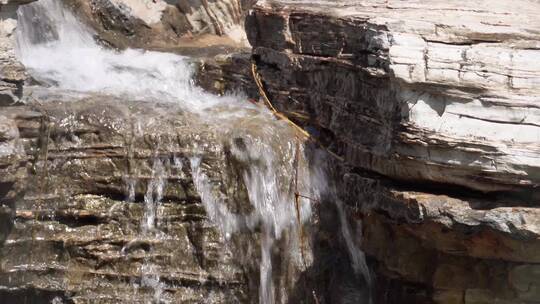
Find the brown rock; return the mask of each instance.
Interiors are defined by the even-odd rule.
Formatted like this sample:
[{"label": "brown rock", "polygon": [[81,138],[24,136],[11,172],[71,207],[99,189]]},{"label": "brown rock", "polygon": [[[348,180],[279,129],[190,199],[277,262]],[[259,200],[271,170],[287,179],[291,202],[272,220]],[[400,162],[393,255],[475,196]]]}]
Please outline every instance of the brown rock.
[{"label": "brown rock", "polygon": [[194,44],[199,36],[211,35],[216,36],[233,37],[227,41],[229,47],[242,47],[246,44],[233,34],[233,29],[240,28],[244,14],[249,7],[248,3],[242,3],[238,0],[227,0],[201,1],[197,0],[179,1],[174,5],[162,0],[155,1],[111,0],[66,0],[65,2],[88,24],[95,29],[102,43],[121,49],[128,47],[174,51],[186,44]]},{"label": "brown rock", "polygon": [[[303,1],[272,0],[257,3],[245,24],[258,69],[272,103],[280,111],[295,119],[290,113],[300,113],[309,118],[296,121],[318,131],[314,135],[331,150],[346,160],[335,170],[340,182],[340,195],[349,206],[350,222],[363,223],[362,245],[378,275],[376,298],[382,303],[517,303],[536,300],[533,288],[526,291],[524,286],[535,286],[534,271],[530,270],[538,261],[539,243],[538,203],[540,199],[539,124],[540,119],[537,104],[540,94],[536,85],[540,68],[533,60],[540,55],[537,49],[540,25],[534,15],[540,12],[537,2],[524,0],[512,5],[504,1],[471,1],[464,3],[437,1]],[[508,283],[513,269],[522,265],[526,271],[515,270],[515,283]],[[522,286],[521,298],[514,284]]]},{"label": "brown rock", "polygon": [[[337,5],[329,1],[319,2],[315,5],[293,3],[288,1],[270,1],[257,5],[247,21],[248,34],[260,72],[274,103],[280,110],[303,112],[311,116],[312,122],[331,133],[337,150],[351,165],[370,170],[401,180],[459,185],[486,192],[513,191],[538,198],[538,149],[534,148],[539,130],[538,119],[534,104],[538,94],[532,87],[517,89],[495,81],[500,75],[499,67],[506,67],[514,78],[526,77],[522,64],[537,55],[536,51],[527,51],[526,42],[512,43],[518,36],[534,44],[538,37],[530,33],[540,26],[536,22],[522,23],[509,15],[501,17],[498,10],[512,9],[502,1],[490,5],[490,10],[478,11],[471,8],[480,3],[470,2],[461,9],[435,1],[439,11],[425,10],[433,5],[416,3],[409,8],[393,0],[387,5],[379,1],[364,3],[350,0]],[[540,68],[531,63],[527,70],[533,83]],[[539,7],[531,1],[523,1],[531,13]],[[462,27],[456,19],[462,13],[468,16]],[[500,61],[505,56],[515,58],[513,63]],[[467,75],[483,73],[484,77],[472,79]],[[423,21],[416,21],[421,14]],[[508,25],[499,28],[496,24]],[[487,46],[484,41],[493,42]]]}]

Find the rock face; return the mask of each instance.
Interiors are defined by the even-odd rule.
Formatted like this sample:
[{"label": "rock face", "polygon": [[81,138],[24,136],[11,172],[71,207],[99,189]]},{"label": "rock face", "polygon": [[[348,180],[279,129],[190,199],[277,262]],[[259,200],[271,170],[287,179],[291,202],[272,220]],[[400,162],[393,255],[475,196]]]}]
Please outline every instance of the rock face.
[{"label": "rock face", "polygon": [[[46,94],[50,99],[2,109],[0,116],[0,220],[0,302],[11,303],[254,303],[261,301],[261,229],[241,229],[228,236],[228,229],[243,222],[233,220],[257,213],[250,202],[249,183],[242,179],[245,170],[263,159],[238,157],[233,149],[246,148],[245,140],[257,133],[259,124],[254,117],[238,118],[236,129],[247,128],[249,136],[223,137],[222,126],[214,126],[175,105],[121,100],[107,96],[89,96],[80,100],[56,100],[55,94]],[[314,303],[328,298],[327,304],[345,296],[354,299],[365,298],[365,283],[351,272],[347,250],[339,242],[340,228],[332,204],[328,201],[320,214],[302,229],[302,262],[296,259],[298,236],[293,227],[288,227],[281,239],[277,240],[270,251],[275,303]],[[294,135],[286,123],[278,123],[277,129],[263,130],[278,133],[280,128],[291,131],[276,139],[281,145]],[[286,169],[278,172],[288,178],[293,176],[291,163],[285,162]],[[272,216],[289,218],[292,213],[280,214],[277,207]],[[256,167],[252,177],[255,181],[264,167]],[[209,195],[216,198],[214,209],[209,207]],[[231,213],[231,218],[219,218],[225,210]]]},{"label": "rock face", "polygon": [[[49,303],[55,298],[77,303],[120,303],[148,303],[156,299],[187,303],[229,303],[246,302],[249,297],[245,270],[250,266],[234,264],[229,245],[224,244],[223,237],[210,222],[193,183],[190,162],[197,140],[181,130],[187,127],[181,125],[183,113],[170,108],[157,106],[151,111],[146,103],[125,105],[119,100],[106,101],[102,97],[68,104],[49,101],[45,107],[15,107],[3,109],[0,132],[2,180],[2,204],[3,225],[13,223],[2,229],[4,242],[1,248],[2,268],[0,274],[0,298],[7,303]],[[218,158],[219,148],[213,156],[207,154],[202,161],[209,169]],[[166,117],[175,117],[175,123],[168,122]]]},{"label": "rock face", "polygon": [[0,106],[4,106],[13,105],[21,102],[23,84],[27,77],[23,65],[16,59],[15,52],[15,42],[14,31],[17,25],[16,16],[16,10],[18,5],[27,3],[33,1],[3,1],[0,5]]},{"label": "rock face", "polygon": [[[294,258],[299,254],[288,247],[298,238],[292,232],[296,228],[287,226],[284,238],[265,251],[261,250],[262,236],[257,210],[250,204],[244,174],[254,161],[262,166],[250,173],[256,181],[270,167],[262,155],[246,154],[251,146],[237,133],[247,129],[254,132],[248,137],[254,140],[263,135],[253,136],[255,132],[269,132],[283,154],[283,146],[295,137],[286,123],[278,122],[271,128],[258,129],[258,117],[272,118],[249,106],[241,113],[230,113],[237,125],[224,137],[224,125],[216,125],[214,119],[232,106],[216,106],[205,119],[174,103],[127,100],[99,94],[76,94],[57,89],[40,88],[37,76],[33,83],[26,81],[25,105],[0,107],[0,303],[253,303],[262,298],[261,261],[266,253],[274,270],[264,278],[270,293],[276,285],[275,298],[282,302],[301,293],[302,287],[296,284],[305,265]],[[33,26],[29,38],[41,38],[58,33],[49,14],[36,14],[37,10],[51,9],[46,6],[34,6],[25,11],[25,25]],[[246,82],[246,71],[242,70],[232,77],[224,76],[224,85],[231,80]],[[293,178],[290,154],[285,169],[276,171],[287,179]],[[272,215],[281,218],[281,225],[289,225],[296,213],[279,214]],[[145,67],[113,66],[118,70],[134,74]],[[233,56],[229,65],[239,62],[249,68],[249,57]],[[192,102],[209,97],[196,90]],[[220,205],[212,209],[205,204],[212,203],[215,195]],[[4,66],[10,68],[21,64],[13,60]],[[9,44],[6,55],[13,56],[13,44]],[[190,69],[177,60],[178,69]],[[138,19],[158,17],[155,12]],[[229,232],[231,221],[238,231]],[[142,41],[146,38],[140,32],[134,32]],[[151,70],[152,75],[159,77],[159,71]],[[66,11],[53,11],[66,17]],[[50,26],[40,33],[40,26]],[[209,50],[198,48],[201,54]],[[116,16],[108,11],[109,18]]]},{"label": "rock face", "polygon": [[240,92],[245,93],[248,97],[256,99],[260,96],[256,85],[253,81],[251,54],[247,52],[241,52],[230,54],[222,54],[212,57],[202,58],[198,63],[198,68],[195,76],[197,84],[206,90],[218,94],[223,94],[229,92]]},{"label": "rock face", "polygon": [[[261,301],[261,275],[263,228],[229,230],[236,225],[258,226],[250,214],[259,214],[251,202],[253,185],[243,178],[246,169],[263,161],[254,155],[244,158],[238,156],[234,149],[247,149],[247,140],[258,132],[260,124],[254,117],[238,118],[231,137],[223,137],[222,126],[214,126],[175,105],[121,100],[107,96],[89,96],[78,101],[59,99],[53,94],[46,94],[50,99],[2,109],[0,117],[0,207],[0,301],[10,303],[253,303]],[[315,303],[324,299],[327,304],[345,296],[351,299],[366,299],[365,281],[351,272],[347,250],[339,240],[340,228],[332,202],[326,202],[320,214],[303,227],[300,240],[296,230],[289,226],[269,253],[273,270],[270,277],[275,303]],[[262,130],[275,134],[285,130],[291,131],[276,139],[281,148],[291,146],[287,140],[295,135],[287,124],[278,122],[275,128]],[[277,207],[272,216],[287,222],[296,217],[291,209],[284,215]],[[288,157],[280,173],[289,181],[293,173]],[[263,165],[250,173],[256,181]],[[302,261],[298,261],[298,239],[302,250]],[[248,129],[248,137],[235,130]],[[230,218],[222,217],[230,211]]]},{"label": "rock face", "polygon": [[[278,109],[314,133],[318,140],[345,161],[331,161],[340,198],[345,204],[320,203],[306,245],[311,259],[302,267],[290,266],[284,239],[271,254],[279,303],[353,303],[365,301],[366,287],[373,287],[372,303],[540,303],[540,148],[540,57],[540,5],[535,1],[386,1],[368,0],[320,1],[261,0],[245,21],[257,68],[269,97]],[[13,55],[14,13],[19,1],[2,5],[0,106],[0,303],[144,303],[163,301],[175,303],[253,303],[259,300],[260,234],[250,231],[225,242],[226,234],[212,221],[197,188],[197,175],[203,173],[234,215],[250,212],[245,185],[240,180],[241,160],[231,157],[231,146],[220,141],[209,125],[173,105],[117,100],[108,96],[92,96],[77,102],[61,100],[35,101],[21,106],[23,84],[29,78]],[[221,0],[196,1],[64,0],[91,24],[103,45],[186,51],[205,55],[237,48],[235,40],[216,36],[233,33],[253,1]],[[257,89],[250,80],[251,61],[245,53],[204,59],[196,83],[219,94],[241,88],[255,98]],[[372,285],[350,271],[355,243],[365,251],[372,274]],[[238,121],[238,127],[265,130],[254,121]],[[193,156],[198,155],[201,163],[193,167]],[[201,49],[209,41],[218,48]],[[205,38],[195,42],[191,35]]]},{"label": "rock face", "polygon": [[540,303],[537,251],[540,245],[538,217],[540,198],[540,95],[537,84],[540,78],[539,21],[540,6],[534,1],[469,1],[465,3],[442,1],[275,1],[259,2],[248,17],[246,27],[258,68],[269,96],[277,108],[302,125],[318,128],[319,140],[346,160],[340,172],[342,198],[348,203],[351,220],[362,219],[364,230],[362,244],[376,274],[377,303]]},{"label": "rock face", "polygon": [[211,39],[210,42],[215,45],[226,45],[232,47],[243,47],[247,43],[244,32],[241,26],[246,11],[251,5],[253,1],[227,0],[184,0],[172,1],[156,0],[65,0],[89,25],[95,29],[100,39],[106,44],[120,48],[131,47],[150,49],[173,49],[198,43],[196,37],[204,35],[223,37]]}]

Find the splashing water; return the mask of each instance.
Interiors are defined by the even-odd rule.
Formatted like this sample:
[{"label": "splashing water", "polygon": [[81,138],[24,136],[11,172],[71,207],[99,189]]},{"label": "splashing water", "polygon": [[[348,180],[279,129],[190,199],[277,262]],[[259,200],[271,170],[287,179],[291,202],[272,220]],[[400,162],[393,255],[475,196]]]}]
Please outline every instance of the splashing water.
[{"label": "splashing water", "polygon": [[[301,228],[311,217],[312,201],[301,197],[295,206],[295,191],[318,200],[323,188],[319,183],[326,178],[319,169],[310,167],[304,155],[304,147],[288,125],[274,120],[271,114],[233,95],[219,97],[207,93],[192,84],[193,69],[187,57],[165,53],[130,49],[119,52],[102,48],[94,41],[94,33],[79,22],[75,16],[56,0],[41,0],[20,8],[18,12],[19,25],[17,29],[17,52],[20,60],[36,80],[42,85],[58,91],[88,94],[95,93],[112,95],[116,97],[154,102],[169,102],[177,104],[187,111],[206,117],[211,128],[230,150],[231,156],[241,164],[241,178],[245,186],[251,210],[243,213],[232,212],[227,205],[224,196],[219,194],[204,166],[204,151],[189,159],[194,183],[209,217],[227,240],[240,231],[260,232],[260,274],[259,303],[270,304],[287,301],[283,294],[278,301],[276,293],[284,293],[285,286],[276,286],[273,277],[272,251],[277,241],[287,234],[287,256],[299,268],[307,267],[310,257],[302,254]],[[156,229],[156,209],[163,197],[166,174],[164,167],[172,165],[155,158],[153,164],[152,175],[146,187],[144,214],[141,224],[143,236]],[[352,243],[350,232],[344,223],[343,209],[339,208],[342,230],[351,253],[351,259],[355,270],[366,274],[364,257]],[[164,286],[152,265],[144,264],[142,284],[154,288],[154,301],[159,302]],[[129,201],[134,201],[137,181],[131,177],[125,177]],[[173,165],[181,167],[181,162],[173,160]]]},{"label": "splashing water", "polygon": [[[230,143],[232,156],[237,160],[249,166],[243,166],[242,176],[253,211],[247,214],[233,213],[228,209],[223,197],[215,194],[214,187],[201,166],[201,157],[195,157],[191,159],[191,166],[195,185],[202,198],[206,209],[211,219],[216,223],[226,238],[240,231],[256,231],[259,227],[261,232],[260,247],[260,280],[259,303],[264,304],[277,303],[273,278],[272,249],[276,241],[288,234],[287,250],[281,254],[287,254],[294,264],[298,267],[304,267],[312,257],[307,257],[302,254],[299,240],[301,236],[300,228],[311,216],[311,201],[301,197],[296,210],[294,194],[296,190],[315,199],[319,198],[318,190],[313,181],[320,178],[304,164],[298,164],[299,178],[296,188],[291,183],[295,175],[293,171],[295,155],[304,154],[291,143],[281,146],[282,150],[277,152],[258,137],[247,136],[239,143],[234,136]],[[287,286],[279,286],[279,290],[284,290]],[[285,302],[284,296],[280,301]]]},{"label": "splashing water", "polygon": [[148,184],[146,193],[144,197],[145,207],[142,226],[143,228],[143,233],[147,233],[149,230],[153,230],[155,228],[156,212],[157,204],[162,201],[163,195],[163,191],[165,184],[164,178],[165,174],[163,164],[161,160],[155,157],[154,164],[152,170],[152,176]]},{"label": "splashing water", "polygon": [[192,84],[193,68],[186,57],[168,53],[129,49],[119,52],[100,47],[94,40],[94,34],[79,22],[71,12],[64,8],[60,1],[50,0],[42,0],[22,7],[18,10],[17,45],[17,56],[33,76],[42,83],[60,89],[86,93],[97,92],[133,99],[153,101],[166,101],[179,103],[191,111],[200,111],[219,104],[239,102],[235,96],[218,97],[207,93]]}]

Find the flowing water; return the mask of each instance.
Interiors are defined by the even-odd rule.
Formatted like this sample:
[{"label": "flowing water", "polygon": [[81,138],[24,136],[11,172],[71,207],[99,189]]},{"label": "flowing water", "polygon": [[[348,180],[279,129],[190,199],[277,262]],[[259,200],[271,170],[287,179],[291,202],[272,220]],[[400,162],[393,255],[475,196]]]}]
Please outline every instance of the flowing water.
[{"label": "flowing water", "polygon": [[[103,48],[95,42],[93,32],[79,22],[75,16],[57,0],[41,0],[20,8],[18,12],[17,45],[18,56],[45,94],[65,95],[70,99],[93,94],[109,95],[126,100],[172,103],[192,114],[198,125],[202,121],[221,143],[229,147],[231,155],[240,165],[241,178],[247,192],[250,208],[245,212],[233,212],[227,202],[227,197],[215,189],[219,187],[205,168],[204,155],[212,144],[192,144],[193,152],[188,164],[176,159],[171,163],[156,156],[153,161],[151,178],[147,181],[140,235],[141,238],[160,235],[156,214],[162,199],[168,167],[190,166],[194,183],[210,220],[219,230],[226,242],[238,233],[260,233],[258,244],[260,252],[259,268],[260,272],[259,303],[264,304],[285,302],[286,282],[273,279],[272,251],[280,240],[286,239],[286,246],[281,246],[288,261],[300,270],[309,266],[312,257],[302,240],[302,227],[312,216],[313,202],[319,199],[325,188],[325,174],[306,159],[304,144],[287,124],[277,120],[267,111],[246,101],[242,96],[233,94],[219,97],[205,92],[192,83],[193,67],[188,58],[173,54],[132,49],[117,51]],[[165,302],[161,297],[164,286],[152,262],[146,261],[141,270],[141,286],[154,289],[154,302]],[[362,253],[354,246],[341,206],[338,204],[343,234],[350,251],[353,269],[368,276]],[[126,175],[126,201],[135,200],[135,187],[140,181]],[[295,204],[295,195],[297,191],[314,200],[302,198]]]},{"label": "flowing water", "polygon": [[129,49],[119,52],[102,48],[94,40],[94,33],[78,21],[74,15],[63,7],[60,1],[46,0],[21,7],[18,11],[17,44],[17,52],[20,59],[30,72],[39,82],[62,90],[89,93],[97,92],[119,96],[130,99],[174,102],[191,111],[201,111],[220,104],[236,103],[240,100],[236,96],[218,97],[207,93],[192,84],[193,69],[186,57],[168,53]]}]

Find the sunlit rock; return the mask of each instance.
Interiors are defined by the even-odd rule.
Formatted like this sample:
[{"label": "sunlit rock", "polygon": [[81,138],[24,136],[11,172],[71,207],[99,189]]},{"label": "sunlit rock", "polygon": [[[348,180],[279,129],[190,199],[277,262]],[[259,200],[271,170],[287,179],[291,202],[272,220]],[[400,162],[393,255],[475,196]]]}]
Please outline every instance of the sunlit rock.
[{"label": "sunlit rock", "polygon": [[273,1],[258,2],[247,19],[246,27],[260,75],[275,107],[300,123],[319,129],[319,139],[345,160],[340,195],[346,200],[352,223],[360,220],[364,229],[359,240],[379,275],[376,283],[377,303],[515,303],[534,300],[535,271],[514,272],[521,285],[531,286],[529,295],[514,291],[516,287],[508,281],[514,268],[525,262],[524,270],[538,262],[538,208],[540,196],[540,113],[538,109],[540,93],[536,84],[540,70],[537,61],[540,24],[537,17],[540,7],[536,1],[470,1],[466,2],[430,1]]}]

